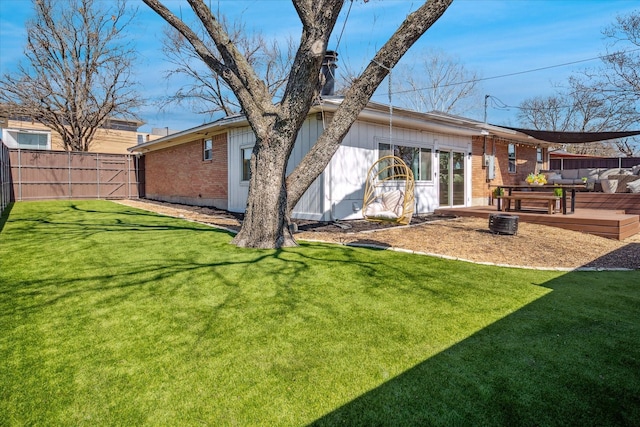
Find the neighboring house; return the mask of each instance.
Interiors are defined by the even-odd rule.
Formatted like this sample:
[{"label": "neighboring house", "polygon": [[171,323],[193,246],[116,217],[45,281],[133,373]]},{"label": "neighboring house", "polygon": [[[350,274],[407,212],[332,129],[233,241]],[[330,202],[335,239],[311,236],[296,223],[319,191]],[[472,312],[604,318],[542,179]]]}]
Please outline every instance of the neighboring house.
[{"label": "neighboring house", "polygon": [[[17,119],[3,119],[0,127],[2,141],[10,148],[33,149],[59,151],[64,149],[61,137],[58,133],[40,123],[34,122],[28,119],[23,120]],[[146,134],[137,131],[143,122],[135,121],[111,119],[101,128],[97,130],[93,141],[90,146],[90,152],[114,154],[128,154],[127,150],[137,144],[160,138],[161,135]]]},{"label": "neighboring house", "polygon": [[[378,158],[391,153],[402,154],[412,168],[416,180],[415,193],[417,215],[429,213],[440,207],[487,205],[490,201],[491,185],[521,183],[529,173],[546,168],[549,144],[517,131],[442,113],[421,113],[395,108],[390,112],[388,106],[370,103],[355,122],[328,166],[310,187],[294,209],[293,216],[301,219],[334,220],[362,218],[361,208],[367,170]],[[237,115],[134,146],[130,151],[145,156],[145,192],[148,199],[220,208],[243,213],[247,202],[249,182],[249,161],[255,137],[244,116]],[[292,171],[315,142],[341,102],[340,98],[330,97],[312,108],[300,131],[289,163],[288,172]]]}]

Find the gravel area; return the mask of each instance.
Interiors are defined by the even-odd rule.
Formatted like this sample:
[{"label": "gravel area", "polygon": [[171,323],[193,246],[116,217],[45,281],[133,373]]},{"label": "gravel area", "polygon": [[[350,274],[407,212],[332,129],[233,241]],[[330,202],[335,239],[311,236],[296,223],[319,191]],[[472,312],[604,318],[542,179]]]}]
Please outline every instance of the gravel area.
[{"label": "gravel area", "polygon": [[[640,269],[640,233],[622,241],[613,240],[578,232],[540,225],[519,222],[517,235],[501,235],[490,232],[487,219],[462,217],[448,217],[430,215],[414,217],[410,226],[373,223],[361,220],[328,223],[309,221],[295,221],[299,228],[295,239],[329,242],[341,244],[371,245],[481,263],[530,268],[569,270],[578,269]],[[121,200],[121,204],[159,213],[214,225],[232,230],[239,230],[243,215],[215,209],[141,200]]]}]

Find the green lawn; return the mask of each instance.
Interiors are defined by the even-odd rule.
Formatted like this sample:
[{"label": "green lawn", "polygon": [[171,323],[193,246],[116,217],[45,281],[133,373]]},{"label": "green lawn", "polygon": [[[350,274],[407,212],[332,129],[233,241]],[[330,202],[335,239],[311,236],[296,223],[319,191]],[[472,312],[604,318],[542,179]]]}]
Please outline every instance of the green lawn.
[{"label": "green lawn", "polygon": [[184,426],[419,425],[539,425],[640,425],[640,271],[560,273],[482,266],[403,253],[312,243],[285,250],[245,250],[230,245],[230,234],[212,228],[103,201],[17,202],[0,223],[0,426],[37,426]]}]

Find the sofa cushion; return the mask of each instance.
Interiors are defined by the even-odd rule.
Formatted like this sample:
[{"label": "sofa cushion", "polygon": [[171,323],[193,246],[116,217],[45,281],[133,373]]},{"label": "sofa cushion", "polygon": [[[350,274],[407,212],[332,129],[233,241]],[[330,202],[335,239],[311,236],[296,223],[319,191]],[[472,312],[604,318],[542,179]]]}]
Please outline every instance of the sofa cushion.
[{"label": "sofa cushion", "polygon": [[562,178],[565,179],[575,179],[580,178],[578,175],[579,170],[577,169],[570,169],[566,170],[563,170],[562,173]]},{"label": "sofa cushion", "polygon": [[617,180],[609,179],[602,179],[601,182],[602,188],[604,193],[615,193],[618,185],[618,181]]},{"label": "sofa cushion", "polygon": [[619,168],[613,168],[611,169],[605,169],[601,171],[599,176],[600,178],[601,179],[605,179],[609,177],[607,176],[614,174],[618,174],[620,170]]},{"label": "sofa cushion", "polygon": [[610,175],[608,179],[613,179],[618,181],[616,193],[622,193],[629,192],[627,185],[628,183],[633,182],[640,179],[637,175],[616,174],[618,175]]},{"label": "sofa cushion", "polygon": [[366,208],[364,215],[366,217],[385,219],[395,219],[398,217],[396,213],[391,211],[387,210],[381,201],[377,201],[369,204]]},{"label": "sofa cushion", "polygon": [[632,193],[640,193],[640,179],[627,183],[626,188]]},{"label": "sofa cushion", "polygon": [[582,178],[585,177],[589,180],[594,181],[599,178],[598,177],[599,169],[595,168],[581,168],[583,169],[579,169],[578,176],[578,178]]},{"label": "sofa cushion", "polygon": [[579,179],[567,179],[563,178],[563,179],[554,180],[551,184],[568,185],[581,184],[583,180]]}]

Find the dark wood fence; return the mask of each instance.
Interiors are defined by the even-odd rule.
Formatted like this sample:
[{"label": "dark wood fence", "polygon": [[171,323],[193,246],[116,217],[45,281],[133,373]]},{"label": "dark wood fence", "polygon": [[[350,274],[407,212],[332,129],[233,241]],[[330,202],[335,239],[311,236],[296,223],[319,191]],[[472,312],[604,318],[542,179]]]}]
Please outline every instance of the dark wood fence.
[{"label": "dark wood fence", "polygon": [[128,155],[76,152],[9,149],[10,187],[10,201],[19,201],[57,199],[125,199],[142,197],[144,185],[144,161],[134,155]]},{"label": "dark wood fence", "polygon": [[610,158],[559,158],[550,160],[550,169],[563,169],[605,168],[611,169],[616,168],[629,168],[634,166],[640,164],[640,157],[612,157]]},{"label": "dark wood fence", "polygon": [[11,200],[11,178],[9,162],[9,148],[0,141],[0,217]]}]

